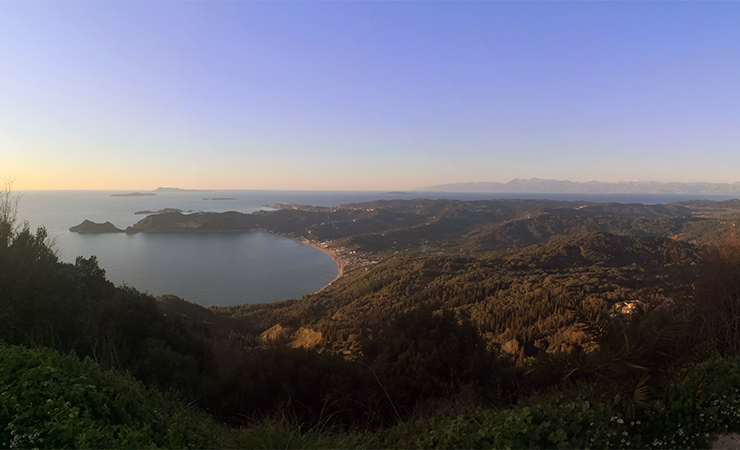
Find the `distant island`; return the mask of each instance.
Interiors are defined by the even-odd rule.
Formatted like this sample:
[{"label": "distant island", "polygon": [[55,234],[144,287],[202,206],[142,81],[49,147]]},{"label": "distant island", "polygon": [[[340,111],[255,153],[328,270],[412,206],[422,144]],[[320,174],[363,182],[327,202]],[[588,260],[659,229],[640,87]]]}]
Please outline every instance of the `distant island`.
[{"label": "distant island", "polygon": [[211,192],[214,190],[187,189],[185,189],[174,187],[160,187],[155,190],[155,192]]},{"label": "distant island", "polygon": [[190,192],[213,192],[213,190],[186,189],[174,187],[159,187],[151,192],[134,192],[122,194],[112,194],[109,196],[118,197],[132,197],[153,196],[158,195],[155,193],[167,193]]},{"label": "distant island", "polygon": [[116,197],[136,197],[151,196],[155,196],[156,194],[155,193],[147,192],[144,193],[140,192],[130,192],[132,193],[118,194],[112,194],[109,196]]},{"label": "distant island", "polygon": [[237,200],[237,198],[229,197],[217,197],[215,198],[203,198],[204,201],[220,201]]},{"label": "distant island", "polygon": [[[180,213],[184,212],[183,210],[175,208],[165,208],[157,211],[147,210],[143,210],[137,211],[133,214],[138,215],[149,214],[153,214],[174,213],[172,212]],[[192,212],[192,210],[190,210],[186,212]]]},{"label": "distant island", "polygon": [[545,193],[608,194],[664,194],[687,195],[740,195],[740,182],[728,183],[693,182],[689,183],[671,182],[642,181],[604,182],[599,181],[577,182],[566,180],[558,180],[534,178],[522,179],[517,178],[506,183],[492,182],[478,182],[456,183],[437,185],[418,188],[417,191],[488,193]]}]

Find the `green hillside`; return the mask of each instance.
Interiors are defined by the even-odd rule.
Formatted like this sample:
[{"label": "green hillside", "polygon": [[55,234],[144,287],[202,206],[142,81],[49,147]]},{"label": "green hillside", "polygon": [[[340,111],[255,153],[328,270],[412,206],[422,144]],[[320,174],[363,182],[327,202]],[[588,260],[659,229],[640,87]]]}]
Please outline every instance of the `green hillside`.
[{"label": "green hillside", "polygon": [[[316,448],[361,447],[666,448],[704,446],[719,432],[740,429],[735,403],[740,389],[740,330],[735,319],[740,312],[740,250],[729,221],[733,205],[700,204],[689,207],[600,204],[579,205],[532,201],[474,202],[396,201],[328,208],[286,207],[269,217],[296,216],[295,230],[342,237],[329,244],[372,242],[375,263],[358,263],[323,291],[298,300],[225,308],[206,308],[169,296],[157,298],[110,283],[94,257],[77,259],[74,264],[59,262],[43,228],[33,231],[15,218],[13,198],[7,191],[0,209],[0,410],[0,447],[165,447]],[[243,216],[225,215],[217,220],[237,220]]]}]

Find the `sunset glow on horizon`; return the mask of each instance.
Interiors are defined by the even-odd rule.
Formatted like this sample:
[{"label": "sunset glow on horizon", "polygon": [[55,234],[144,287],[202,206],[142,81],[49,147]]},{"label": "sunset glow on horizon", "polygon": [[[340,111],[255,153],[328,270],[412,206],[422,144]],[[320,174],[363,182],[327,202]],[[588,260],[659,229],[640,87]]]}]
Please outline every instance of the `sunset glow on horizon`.
[{"label": "sunset glow on horizon", "polygon": [[14,190],[78,189],[149,190],[162,186],[204,189],[327,190],[404,190],[447,183],[536,178],[613,181],[740,182],[740,91],[736,86],[740,73],[740,2],[44,2],[0,2],[0,179],[14,180]]}]

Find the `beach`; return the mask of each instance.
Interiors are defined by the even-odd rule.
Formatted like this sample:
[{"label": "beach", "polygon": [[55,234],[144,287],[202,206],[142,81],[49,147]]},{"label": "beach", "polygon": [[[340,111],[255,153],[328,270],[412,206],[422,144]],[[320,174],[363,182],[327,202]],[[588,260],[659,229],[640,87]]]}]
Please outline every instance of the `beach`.
[{"label": "beach", "polygon": [[340,256],[336,251],[327,247],[320,243],[303,239],[300,241],[304,244],[317,249],[330,256],[337,266],[338,270],[338,274],[336,278],[326,285],[322,290],[341,277],[348,262]]}]

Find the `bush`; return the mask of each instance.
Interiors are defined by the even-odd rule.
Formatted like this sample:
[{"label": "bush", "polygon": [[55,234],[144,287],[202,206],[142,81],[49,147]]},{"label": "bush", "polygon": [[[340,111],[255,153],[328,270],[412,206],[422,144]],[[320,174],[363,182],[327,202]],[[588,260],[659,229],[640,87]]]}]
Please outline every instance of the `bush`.
[{"label": "bush", "polygon": [[442,416],[428,420],[410,421],[377,433],[378,440],[386,447],[417,448],[707,448],[718,434],[740,432],[740,357],[709,361],[687,370],[677,383],[667,389],[664,400],[654,402],[650,408],[634,411],[616,397],[609,402],[591,403],[582,396],[570,397],[558,394],[542,399],[531,406],[522,406],[501,411],[483,410],[453,418]]},{"label": "bush", "polygon": [[398,315],[395,319],[372,335],[363,339],[361,347],[364,360],[378,378],[393,406],[402,417],[407,417],[421,402],[437,398],[449,399],[458,395],[463,388],[473,391],[476,398],[485,403],[496,404],[501,400],[508,371],[504,362],[487,351],[485,343],[474,324],[468,320],[458,320],[452,311],[446,309],[437,314],[432,307],[425,307]]},{"label": "bush", "polygon": [[711,437],[721,433],[733,433],[740,432],[740,358],[725,358],[704,362],[689,370],[681,382],[674,388],[665,405],[661,405],[656,409],[660,417],[652,424],[656,431],[655,442],[668,447],[694,448],[707,446]]},{"label": "bush", "polygon": [[219,379],[210,379],[209,391],[204,400],[205,405],[217,415],[233,423],[240,424],[249,419],[261,419],[268,416],[283,416],[301,423],[315,424],[322,421],[337,424],[367,424],[375,422],[377,386],[367,368],[355,362],[346,360],[341,356],[327,353],[319,353],[310,350],[275,347],[255,351]]},{"label": "bush", "polygon": [[82,361],[73,355],[62,355],[51,349],[27,349],[23,347],[0,344],[0,425],[0,448],[26,448],[30,447],[51,448],[149,448],[153,447],[188,448],[223,446],[227,433],[206,414],[196,412],[186,405],[146,387],[128,375],[103,370],[88,358]]}]

